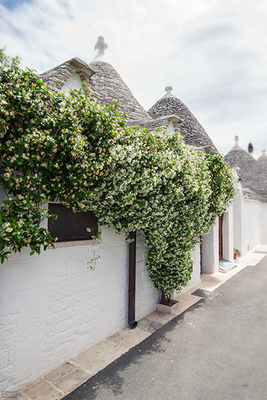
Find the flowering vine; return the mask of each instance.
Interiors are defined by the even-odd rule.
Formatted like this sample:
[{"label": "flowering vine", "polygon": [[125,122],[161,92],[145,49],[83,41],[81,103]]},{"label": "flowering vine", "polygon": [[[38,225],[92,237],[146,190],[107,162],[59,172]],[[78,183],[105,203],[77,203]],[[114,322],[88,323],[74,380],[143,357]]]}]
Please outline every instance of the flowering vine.
[{"label": "flowering vine", "polygon": [[53,92],[43,84],[31,70],[22,70],[14,59],[12,63],[2,54],[2,65],[0,76],[0,182],[9,197],[3,202],[0,212],[1,235],[0,240],[0,256],[2,263],[12,251],[19,251],[24,247],[31,247],[31,253],[40,253],[41,249],[53,246],[53,240],[47,228],[39,224],[44,218],[54,218],[42,204],[56,200],[75,211],[92,210],[98,218],[100,225],[113,227],[117,233],[127,235],[138,228],[143,231],[149,251],[147,263],[150,276],[156,288],[166,294],[185,285],[190,278],[192,268],[191,253],[200,236],[208,232],[216,217],[226,210],[234,195],[234,176],[220,155],[211,156],[202,153],[184,144],[179,134],[171,134],[161,131],[153,132],[126,126],[126,121],[118,117],[117,104],[108,107],[99,105],[91,100],[87,90],[72,91],[70,96]]}]

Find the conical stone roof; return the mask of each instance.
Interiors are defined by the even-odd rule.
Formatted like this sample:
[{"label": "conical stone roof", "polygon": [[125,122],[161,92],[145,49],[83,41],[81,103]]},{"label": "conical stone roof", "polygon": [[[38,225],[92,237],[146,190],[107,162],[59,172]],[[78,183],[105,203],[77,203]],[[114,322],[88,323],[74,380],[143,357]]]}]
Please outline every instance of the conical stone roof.
[{"label": "conical stone roof", "polygon": [[113,66],[108,63],[103,61],[94,60],[89,66],[95,73],[90,78],[90,90],[94,99],[98,102],[104,105],[111,105],[115,101],[120,103],[120,113],[126,112],[130,119],[138,120],[143,119],[149,120],[151,118],[134,96],[128,87],[113,67]]},{"label": "conical stone roof", "polygon": [[119,102],[120,106],[119,111],[122,117],[124,112],[128,113],[129,119],[144,120],[151,120],[150,116],[135,98],[130,90],[116,71],[108,62],[96,60],[89,65],[78,58],[73,58],[50,70],[40,74],[40,79],[52,89],[56,91],[60,91],[72,75],[76,73],[79,77],[81,81],[89,85],[89,89],[94,100],[103,105],[111,105],[114,101]]},{"label": "conical stone roof", "polygon": [[267,191],[267,157],[266,152],[264,149],[263,152],[261,156],[257,159],[256,164],[257,164],[258,176],[259,181],[262,182],[263,185],[266,189],[266,193]]},{"label": "conical stone roof", "polygon": [[267,202],[267,164],[265,164],[265,168],[261,169],[257,161],[248,153],[236,144],[225,156],[224,159],[228,164],[232,168],[237,167],[237,173],[240,179],[241,185],[244,191],[245,197],[253,199],[263,202]]},{"label": "conical stone roof", "polygon": [[263,151],[261,155],[257,160],[257,164],[266,168],[267,168],[267,159],[266,150],[263,150]]},{"label": "conical stone roof", "polygon": [[165,116],[174,115],[183,120],[179,125],[180,131],[184,139],[185,143],[199,147],[207,147],[212,149],[216,152],[218,152],[214,144],[210,138],[205,130],[193,114],[185,104],[179,99],[171,93],[172,87],[167,87],[165,90],[168,92],[160,99],[148,110],[148,114],[154,119]]}]

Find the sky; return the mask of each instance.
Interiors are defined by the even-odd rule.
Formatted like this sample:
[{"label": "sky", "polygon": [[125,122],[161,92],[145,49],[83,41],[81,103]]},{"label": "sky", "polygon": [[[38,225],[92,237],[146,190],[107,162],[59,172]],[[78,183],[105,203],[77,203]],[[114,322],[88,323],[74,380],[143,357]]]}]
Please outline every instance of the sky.
[{"label": "sky", "polygon": [[165,86],[172,86],[174,94],[187,105],[206,130],[220,152],[225,155],[235,144],[234,137],[239,136],[239,145],[246,151],[250,140],[254,147],[254,157],[258,158],[267,147],[267,0],[0,0],[0,48],[6,47],[6,54],[13,56],[18,55],[22,60],[22,67],[28,67],[35,70],[39,73],[44,72],[74,57],[78,57],[90,64],[96,55],[95,46],[98,36],[103,36],[108,46],[106,53],[107,60],[117,71],[146,110],[165,94]]}]

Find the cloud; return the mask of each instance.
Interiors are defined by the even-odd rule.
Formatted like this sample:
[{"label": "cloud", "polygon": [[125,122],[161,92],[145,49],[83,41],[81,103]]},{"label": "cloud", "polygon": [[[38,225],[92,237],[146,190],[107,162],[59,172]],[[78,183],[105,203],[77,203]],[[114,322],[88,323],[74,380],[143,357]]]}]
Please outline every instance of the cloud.
[{"label": "cloud", "polygon": [[89,63],[95,56],[94,46],[98,36],[103,35],[109,47],[106,52],[108,60],[117,70],[142,105],[148,110],[164,93],[164,89],[168,84],[174,87],[173,93],[187,104],[206,129],[217,146],[231,146],[233,137],[237,134],[247,142],[252,133],[261,146],[266,140],[266,119],[265,115],[267,82],[266,71],[266,1],[236,0],[229,1],[221,0],[96,0],[79,1],[75,0],[60,0],[46,1],[40,0],[9,2],[9,8],[6,1],[0,0],[0,8],[1,22],[0,27],[1,47],[7,45],[7,54],[22,56],[23,65],[43,72],[71,58],[77,56]]}]

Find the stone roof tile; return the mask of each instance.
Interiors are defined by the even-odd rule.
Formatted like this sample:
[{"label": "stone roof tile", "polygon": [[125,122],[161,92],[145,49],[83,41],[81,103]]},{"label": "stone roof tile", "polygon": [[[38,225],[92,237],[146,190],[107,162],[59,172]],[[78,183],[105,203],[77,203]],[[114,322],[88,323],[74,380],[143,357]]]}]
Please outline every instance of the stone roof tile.
[{"label": "stone roof tile", "polygon": [[260,164],[248,153],[237,145],[225,155],[224,160],[228,163],[231,168],[237,167],[237,173],[240,180],[241,184],[245,197],[263,202],[267,202],[267,163]]},{"label": "stone roof tile", "polygon": [[180,131],[184,139],[185,143],[199,147],[208,147],[213,149],[218,152],[214,144],[203,127],[185,104],[170,92],[171,87],[167,87],[168,91],[164,96],[160,99],[148,110],[148,114],[154,119],[164,116],[172,115],[176,115],[184,121],[179,125]]},{"label": "stone roof tile", "polygon": [[120,103],[120,114],[127,113],[130,119],[142,119],[150,120],[151,118],[134,96],[128,87],[116,71],[109,63],[97,60],[90,63],[90,68],[96,73],[90,77],[90,86],[93,98],[102,104],[111,105],[115,101]]}]

